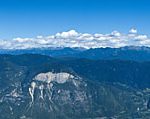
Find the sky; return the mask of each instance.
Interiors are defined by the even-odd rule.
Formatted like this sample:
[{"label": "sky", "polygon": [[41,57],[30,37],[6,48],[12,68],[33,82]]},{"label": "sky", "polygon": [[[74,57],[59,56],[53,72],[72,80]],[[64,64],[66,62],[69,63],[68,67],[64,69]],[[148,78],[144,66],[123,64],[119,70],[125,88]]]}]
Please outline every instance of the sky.
[{"label": "sky", "polygon": [[110,33],[115,30],[126,33],[132,28],[138,29],[138,32],[142,34],[150,35],[149,29],[150,27],[150,1],[148,0],[0,0],[0,39],[11,39],[19,37],[24,37],[22,38],[31,37],[35,37],[39,35],[43,35],[46,36],[55,34],[59,32],[63,32],[68,31],[73,29],[81,33],[91,33],[89,34],[101,33],[105,34]]}]

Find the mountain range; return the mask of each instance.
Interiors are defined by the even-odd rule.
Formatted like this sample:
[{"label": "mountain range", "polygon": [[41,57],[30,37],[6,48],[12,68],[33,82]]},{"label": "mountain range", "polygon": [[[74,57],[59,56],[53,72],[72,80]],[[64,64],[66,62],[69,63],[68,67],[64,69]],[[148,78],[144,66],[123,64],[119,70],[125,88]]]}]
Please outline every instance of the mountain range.
[{"label": "mountain range", "polygon": [[147,47],[125,47],[121,48],[101,48],[97,49],[69,48],[41,49],[19,50],[1,50],[0,61],[0,119],[71,119],[149,119],[150,115],[150,69],[150,63],[149,59],[150,55],[150,49]]},{"label": "mountain range", "polygon": [[108,48],[110,47],[102,48],[93,48],[89,49],[81,48],[75,47],[77,48],[71,48],[67,47],[61,48],[62,47],[54,48],[44,48],[26,49],[17,49],[12,50],[2,49],[0,50],[0,54],[10,54],[14,55],[27,54],[38,54],[45,55],[53,57],[66,57],[83,58],[97,60],[111,60],[115,59],[126,60],[143,61],[149,61],[150,59],[150,49],[149,47],[141,46],[143,47],[135,46],[125,46],[127,47],[113,48]]}]

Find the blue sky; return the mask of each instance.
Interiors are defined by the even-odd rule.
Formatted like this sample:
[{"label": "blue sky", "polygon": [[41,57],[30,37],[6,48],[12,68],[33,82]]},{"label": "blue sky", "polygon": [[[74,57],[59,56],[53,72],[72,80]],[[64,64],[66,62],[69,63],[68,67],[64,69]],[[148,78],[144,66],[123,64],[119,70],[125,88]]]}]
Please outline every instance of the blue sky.
[{"label": "blue sky", "polygon": [[77,30],[78,32],[97,33],[109,33],[113,31],[113,30],[117,30],[121,32],[128,32],[131,27],[137,28],[139,33],[150,35],[150,4],[149,0],[0,0],[0,39],[9,39],[17,37],[34,37],[38,35],[47,35],[54,34],[58,32],[67,31],[73,29]]}]

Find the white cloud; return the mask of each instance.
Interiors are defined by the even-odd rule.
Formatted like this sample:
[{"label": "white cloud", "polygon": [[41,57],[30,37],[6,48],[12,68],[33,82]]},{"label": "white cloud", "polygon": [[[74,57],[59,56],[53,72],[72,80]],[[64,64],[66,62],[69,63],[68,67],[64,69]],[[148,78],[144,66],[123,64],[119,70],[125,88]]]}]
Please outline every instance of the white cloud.
[{"label": "white cloud", "polygon": [[67,32],[58,33],[57,32],[56,37],[61,38],[70,38],[78,36],[78,34],[75,30],[71,30]]},{"label": "white cloud", "polygon": [[148,39],[147,35],[137,35],[139,36],[135,37],[135,39],[144,40]]},{"label": "white cloud", "polygon": [[138,33],[137,32],[137,29],[133,28],[131,29],[130,29],[129,33],[134,34]]},{"label": "white cloud", "polygon": [[133,45],[131,46],[146,46],[150,47],[150,39],[147,35],[139,34],[138,34],[136,29],[131,29],[128,34],[124,34],[117,31],[113,31],[112,33],[108,34],[102,34],[98,33],[94,34],[84,33],[78,33],[77,31],[73,30],[71,30],[67,32],[58,33],[54,35],[46,36],[38,36],[34,38],[15,38],[11,40],[0,40],[0,49],[18,49],[37,48],[58,47],[76,47],[91,48],[110,47],[116,48],[121,47]]},{"label": "white cloud", "polygon": [[121,33],[117,31],[113,31],[111,34],[114,36],[118,37],[121,36]]}]

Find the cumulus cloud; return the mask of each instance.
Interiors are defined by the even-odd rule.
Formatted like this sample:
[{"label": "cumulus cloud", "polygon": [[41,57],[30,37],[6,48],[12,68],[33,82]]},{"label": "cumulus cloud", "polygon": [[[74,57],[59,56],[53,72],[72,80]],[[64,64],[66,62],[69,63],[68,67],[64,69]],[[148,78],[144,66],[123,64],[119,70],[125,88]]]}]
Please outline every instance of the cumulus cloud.
[{"label": "cumulus cloud", "polygon": [[131,29],[130,29],[129,33],[137,34],[135,33],[137,33],[137,29],[133,28]]},{"label": "cumulus cloud", "polygon": [[11,40],[0,40],[0,49],[20,49],[39,48],[47,48],[52,47],[50,48],[61,47],[76,47],[91,48],[110,47],[115,48],[127,46],[146,46],[150,47],[150,38],[146,35],[142,34],[138,34],[136,29],[131,29],[128,34],[121,33],[118,31],[114,31],[108,34],[95,33],[95,34],[84,33],[80,33],[74,30],[71,30],[67,32],[56,33],[55,35],[43,36],[38,36],[34,38],[15,38]]},{"label": "cumulus cloud", "polygon": [[75,31],[75,30],[71,30],[67,32],[58,33],[57,32],[56,37],[61,38],[72,38],[78,36],[78,32]]}]

